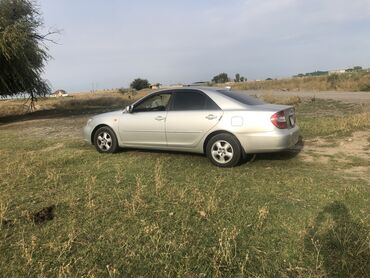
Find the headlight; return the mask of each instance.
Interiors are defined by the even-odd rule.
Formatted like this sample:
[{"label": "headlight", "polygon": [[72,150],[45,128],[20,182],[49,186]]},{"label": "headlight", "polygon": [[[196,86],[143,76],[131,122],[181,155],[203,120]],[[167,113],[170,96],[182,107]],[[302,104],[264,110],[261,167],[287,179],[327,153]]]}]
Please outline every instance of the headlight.
[{"label": "headlight", "polygon": [[87,125],[89,125],[91,123],[92,119],[91,117],[89,120],[88,118]]}]

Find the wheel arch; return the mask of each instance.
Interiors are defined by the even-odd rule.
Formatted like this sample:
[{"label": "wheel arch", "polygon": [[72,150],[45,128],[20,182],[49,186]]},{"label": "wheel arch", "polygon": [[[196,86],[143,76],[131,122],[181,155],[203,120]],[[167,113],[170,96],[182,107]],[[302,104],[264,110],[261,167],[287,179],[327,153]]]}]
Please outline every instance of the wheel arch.
[{"label": "wheel arch", "polygon": [[238,138],[232,133],[228,131],[224,130],[217,130],[212,132],[208,135],[207,136],[203,143],[203,152],[205,155],[206,151],[206,147],[210,139],[214,136],[220,134],[224,134],[224,133],[232,135],[237,141],[242,151],[243,156],[245,152],[245,151]]},{"label": "wheel arch", "polygon": [[117,135],[113,129],[113,128],[106,124],[100,124],[96,126],[91,133],[90,139],[93,146],[94,144],[94,137],[97,130],[103,127],[107,127],[111,129],[118,141]]}]

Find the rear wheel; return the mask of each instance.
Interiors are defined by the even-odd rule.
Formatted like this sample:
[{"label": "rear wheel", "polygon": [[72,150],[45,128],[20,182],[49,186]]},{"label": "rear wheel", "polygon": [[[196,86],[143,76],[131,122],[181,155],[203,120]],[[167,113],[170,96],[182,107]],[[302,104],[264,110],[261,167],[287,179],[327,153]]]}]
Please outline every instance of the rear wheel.
[{"label": "rear wheel", "polygon": [[98,152],[103,153],[113,153],[117,151],[118,149],[118,144],[117,139],[113,130],[106,126],[100,128],[95,132],[94,137],[94,144]]},{"label": "rear wheel", "polygon": [[222,167],[234,167],[240,162],[242,150],[238,141],[233,135],[224,133],[213,136],[208,142],[206,148],[206,152],[207,156],[212,163],[217,166]]}]

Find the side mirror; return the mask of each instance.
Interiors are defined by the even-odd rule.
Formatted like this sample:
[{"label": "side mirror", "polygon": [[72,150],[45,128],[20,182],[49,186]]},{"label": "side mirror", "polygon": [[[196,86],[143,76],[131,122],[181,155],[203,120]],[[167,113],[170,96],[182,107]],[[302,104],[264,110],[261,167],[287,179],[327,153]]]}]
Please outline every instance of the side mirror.
[{"label": "side mirror", "polygon": [[133,112],[133,105],[130,105],[126,107],[126,112],[131,113]]}]

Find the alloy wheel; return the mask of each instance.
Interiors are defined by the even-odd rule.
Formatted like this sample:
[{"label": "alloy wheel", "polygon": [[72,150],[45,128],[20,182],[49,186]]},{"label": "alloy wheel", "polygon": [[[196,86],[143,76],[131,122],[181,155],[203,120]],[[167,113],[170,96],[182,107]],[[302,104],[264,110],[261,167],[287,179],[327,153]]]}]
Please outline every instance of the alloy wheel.
[{"label": "alloy wheel", "polygon": [[214,143],[211,148],[211,152],[212,158],[216,161],[221,164],[225,164],[229,162],[233,157],[234,155],[234,151],[231,145],[231,144],[224,140],[219,140],[215,142]]}]

